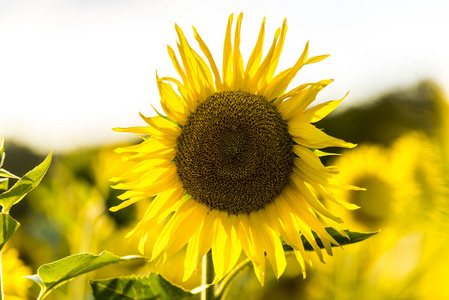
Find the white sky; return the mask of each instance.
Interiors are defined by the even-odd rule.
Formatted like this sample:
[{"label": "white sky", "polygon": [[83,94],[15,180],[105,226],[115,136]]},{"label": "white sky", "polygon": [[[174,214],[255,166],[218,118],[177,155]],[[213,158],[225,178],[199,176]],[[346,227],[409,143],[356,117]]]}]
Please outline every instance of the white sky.
[{"label": "white sky", "polygon": [[176,46],[175,22],[182,27],[192,45],[196,45],[190,26],[195,26],[217,60],[220,60],[226,23],[230,13],[244,12],[242,28],[242,51],[246,61],[256,40],[261,21],[266,16],[266,49],[271,43],[275,29],[281,26],[285,16],[289,28],[279,68],[286,69],[294,63],[301,53],[306,42],[310,40],[310,55],[333,54],[323,62],[305,67],[295,83],[332,78],[336,80],[319,96],[319,101],[341,98],[348,90],[352,91],[343,106],[384,93],[394,88],[412,85],[423,79],[433,79],[449,92],[449,41],[447,33],[449,28],[449,1],[433,0],[422,1],[388,0],[366,1],[361,0],[347,1],[324,0],[320,1],[278,1],[272,0],[240,1],[122,0],[1,0],[0,5],[0,136],[20,141],[44,152],[51,150],[62,151],[81,145],[99,145],[129,138],[128,134],[112,132],[111,128],[143,125],[138,113],[153,114],[150,104],[157,106],[159,100],[155,80],[155,70],[161,76],[176,76],[166,51],[166,45]]}]

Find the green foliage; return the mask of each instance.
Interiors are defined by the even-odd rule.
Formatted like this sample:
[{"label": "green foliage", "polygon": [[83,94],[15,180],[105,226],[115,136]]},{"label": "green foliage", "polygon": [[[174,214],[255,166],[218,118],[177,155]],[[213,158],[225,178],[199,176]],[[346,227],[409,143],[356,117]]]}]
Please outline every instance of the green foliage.
[{"label": "green foliage", "polygon": [[8,214],[2,213],[0,213],[0,252],[5,244],[18,229],[20,226],[20,224]]},{"label": "green foliage", "polygon": [[[26,174],[19,180],[16,183],[11,189],[7,191],[0,195],[0,204],[3,208],[3,212],[9,212],[11,206],[15,204],[21,200],[31,191],[38,185],[46,173],[50,165],[51,161],[52,153],[50,152],[46,159],[42,163]],[[1,153],[3,155],[5,154]]]},{"label": "green foliage", "polygon": [[0,190],[7,190],[9,185],[8,184],[9,180],[8,182],[8,178],[0,178]]},{"label": "green foliage", "polygon": [[54,262],[38,267],[37,274],[27,277],[38,283],[41,289],[38,299],[43,299],[56,288],[76,277],[94,270],[110,265],[133,260],[144,259],[144,257],[138,256],[130,256],[120,257],[113,255],[111,252],[105,251],[98,255],[94,255],[89,253],[83,253],[69,256]]},{"label": "green foliage", "polygon": [[149,275],[142,277],[131,276],[102,280],[91,281],[94,296],[96,300],[117,299],[150,300],[150,299],[169,300],[184,299],[193,295],[192,294],[180,288],[173,285],[157,274],[149,274]]},{"label": "green foliage", "polygon": [[[341,246],[356,243],[364,240],[378,233],[378,232],[365,233],[353,232],[348,230],[344,230],[349,237],[349,239],[339,233],[334,229],[330,227],[324,229],[340,244],[332,246]],[[306,251],[315,251],[311,245],[303,235],[302,240],[304,247]],[[317,243],[320,248],[325,248],[321,241],[319,237],[313,232],[315,239]],[[293,251],[292,247],[284,243],[283,247],[285,251]]]},{"label": "green foliage", "polygon": [[9,178],[20,179],[20,178],[13,174],[9,172],[2,168],[1,168],[3,165],[5,157],[4,146],[4,141],[2,137],[0,140],[0,190],[7,190],[8,188],[8,180]]},{"label": "green foliage", "polygon": [[2,168],[0,168],[0,190],[7,190],[8,188],[9,178],[17,179],[21,179],[19,177],[6,170]]},{"label": "green foliage", "polygon": [[[440,113],[436,101],[435,95],[437,91],[434,85],[429,82],[425,81],[414,87],[411,87],[406,90],[399,90],[391,91],[369,102],[362,102],[358,105],[354,105],[344,110],[337,109],[325,118],[316,123],[316,126],[323,129],[329,135],[338,137],[344,140],[359,144],[366,143],[374,143],[384,145],[389,145],[399,137],[408,132],[418,130],[422,130],[431,136],[440,125]],[[332,148],[332,151],[341,152],[340,148]]]},{"label": "green foliage", "polygon": [[0,177],[9,178],[20,179],[19,177],[3,169],[0,169]]},{"label": "green foliage", "polygon": [[[134,299],[138,300],[147,299],[183,299],[193,295],[173,285],[158,275],[150,273],[147,277],[136,277],[134,276],[92,281],[91,285],[94,293],[95,299]],[[29,277],[40,285],[41,289],[38,299],[43,299],[56,288],[76,277],[109,265],[137,259],[145,259],[145,257],[137,256],[117,257],[110,252],[106,251],[99,255],[95,255],[87,253],[73,255],[51,263],[42,266],[38,269],[37,274]],[[327,232],[341,245],[352,244],[366,239],[377,233],[361,233],[345,230],[349,239],[336,231],[332,228],[326,228]],[[313,249],[309,242],[303,237],[304,248],[311,252]],[[290,251],[294,250],[288,245],[284,244],[284,251]],[[315,235],[319,247],[324,247],[320,239]]]},{"label": "green foliage", "polygon": [[2,138],[0,138],[0,167],[2,167],[4,162],[5,155],[4,150],[4,139]]}]

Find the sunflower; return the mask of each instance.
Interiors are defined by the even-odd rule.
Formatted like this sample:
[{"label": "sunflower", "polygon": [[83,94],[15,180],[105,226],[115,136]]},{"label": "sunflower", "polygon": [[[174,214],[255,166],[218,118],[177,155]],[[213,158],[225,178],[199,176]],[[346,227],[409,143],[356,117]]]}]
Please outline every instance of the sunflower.
[{"label": "sunflower", "polygon": [[444,160],[444,154],[441,147],[440,140],[431,139],[422,132],[413,132],[413,131],[398,138],[392,146],[392,165],[397,171],[398,182],[407,182],[407,188],[400,188],[399,198],[409,200],[402,200],[402,214],[409,216],[413,214],[417,217],[427,215],[430,222],[437,224],[437,216],[447,220],[447,215],[437,212],[447,210],[447,198],[449,193],[447,177],[444,175],[445,171],[443,162]]},{"label": "sunflower", "polygon": [[334,163],[339,171],[337,179],[342,182],[350,182],[365,189],[364,191],[360,190],[337,190],[335,195],[361,207],[360,209],[350,214],[340,208],[335,207],[335,211],[340,211],[345,218],[346,224],[352,228],[359,230],[378,230],[381,226],[388,222],[391,216],[396,216],[392,211],[398,211],[397,206],[405,204],[398,195],[400,190],[409,190],[411,186],[408,181],[399,181],[399,176],[403,169],[396,168],[396,166],[393,162],[391,149],[372,144],[366,144],[360,146],[356,149],[337,158]]},{"label": "sunflower", "polygon": [[19,257],[19,251],[15,248],[10,248],[7,243],[6,246],[2,249],[1,253],[2,259],[2,269],[3,283],[4,284],[2,292],[4,293],[6,299],[13,300],[17,300],[28,299],[27,291],[30,285],[29,280],[24,275],[31,275],[31,268],[25,265]]},{"label": "sunflower", "polygon": [[[194,27],[194,35],[206,60],[190,46],[183,32],[176,24],[180,61],[172,48],[168,45],[168,53],[181,80],[170,77],[157,78],[161,106],[166,115],[159,113],[154,117],[141,116],[149,126],[115,129],[119,131],[139,134],[143,140],[140,144],[117,149],[125,159],[135,161],[135,165],[124,174],[112,179],[115,188],[126,190],[119,198],[125,201],[110,210],[115,211],[147,198],[152,198],[143,218],[127,236],[138,238],[141,253],[150,245],[149,256],[161,265],[182,249],[185,253],[183,280],[187,280],[196,271],[203,256],[211,249],[216,282],[223,278],[236,264],[243,252],[252,261],[256,275],[262,285],[266,275],[266,256],[278,278],[284,272],[286,261],[282,241],[291,245],[305,275],[306,266],[311,261],[303,246],[301,234],[308,240],[321,260],[323,255],[313,236],[313,231],[321,239],[328,253],[332,254],[331,246],[338,243],[325,231],[325,226],[331,226],[344,235],[338,224],[343,221],[329,212],[314,194],[316,190],[327,199],[350,209],[358,208],[332,196],[332,189],[351,188],[334,180],[335,168],[323,166],[318,156],[325,154],[317,149],[328,147],[354,147],[355,145],[327,135],[312,124],[328,114],[345,99],[331,101],[309,108],[319,92],[333,80],[302,84],[286,92],[288,86],[302,67],[325,59],[328,55],[308,57],[308,43],[294,66],[275,75],[287,30],[286,20],[276,32],[268,54],[262,59],[265,24],[263,20],[257,42],[245,67],[240,50],[241,14],[237,17],[233,46],[231,32],[234,15],[229,16],[224,43],[222,74],[208,48]],[[161,228],[157,235],[148,233],[155,228]]]}]

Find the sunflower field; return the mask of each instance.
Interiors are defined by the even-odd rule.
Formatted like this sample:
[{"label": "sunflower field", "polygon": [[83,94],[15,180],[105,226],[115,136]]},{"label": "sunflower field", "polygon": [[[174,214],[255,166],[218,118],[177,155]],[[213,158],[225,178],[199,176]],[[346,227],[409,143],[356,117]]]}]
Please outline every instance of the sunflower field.
[{"label": "sunflower field", "polygon": [[[187,40],[181,28],[176,26],[177,48],[168,47],[168,54],[177,73],[176,77],[156,77],[162,111],[155,110],[142,117],[142,124],[117,124],[117,134],[130,135],[129,143],[77,149],[63,153],[42,155],[12,140],[1,140],[0,150],[1,264],[1,299],[337,299],[449,299],[449,256],[449,102],[438,85],[429,80],[340,108],[336,108],[348,96],[314,105],[317,94],[333,81],[329,79],[292,86],[292,82],[304,66],[312,67],[329,56],[310,54],[307,42],[292,68],[277,70],[287,30],[286,22],[276,31],[272,42],[265,42],[265,18],[262,22],[256,43],[248,60],[244,62],[240,51],[240,32],[243,14],[229,17],[222,53],[213,55],[194,27],[195,43]],[[218,67],[214,58],[223,55],[223,66]]]}]

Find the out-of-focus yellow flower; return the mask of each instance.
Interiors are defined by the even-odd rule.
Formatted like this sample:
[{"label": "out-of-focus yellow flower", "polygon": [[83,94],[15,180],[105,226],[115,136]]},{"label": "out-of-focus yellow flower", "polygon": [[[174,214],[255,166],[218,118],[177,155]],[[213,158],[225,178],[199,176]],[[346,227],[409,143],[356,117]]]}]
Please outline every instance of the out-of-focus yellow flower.
[{"label": "out-of-focus yellow flower", "polygon": [[132,162],[127,162],[123,160],[121,156],[113,151],[114,147],[104,147],[95,153],[91,155],[92,162],[91,164],[95,166],[92,170],[94,175],[95,183],[96,187],[106,196],[110,191],[110,184],[109,179],[117,174],[122,173],[131,168],[136,164]]},{"label": "out-of-focus yellow flower", "polygon": [[[420,230],[409,230],[398,223],[392,223],[382,228],[382,232],[368,241],[343,249],[335,250],[339,253],[331,260],[326,268],[319,265],[315,268],[314,276],[311,276],[304,299],[333,299],[337,300],[356,299],[445,299],[449,299],[449,289],[445,283],[449,278],[447,271],[449,267],[449,259],[447,255],[448,240],[446,232],[436,234],[419,219],[414,219],[418,226],[422,225]],[[320,285],[320,289],[315,288]]]},{"label": "out-of-focus yellow flower", "polygon": [[[342,191],[351,202],[361,205],[361,209],[348,216],[344,216],[347,223],[353,228],[360,224],[361,228],[381,229],[381,233],[368,241],[346,249],[330,262],[327,268],[318,267],[308,286],[306,299],[448,299],[449,291],[443,282],[448,279],[447,271],[449,264],[447,256],[449,220],[448,215],[449,198],[447,180],[445,176],[440,142],[418,132],[411,132],[399,138],[389,147],[363,145],[337,159],[335,163],[340,171],[338,179],[342,181],[350,181],[368,190],[364,191]],[[321,289],[316,289],[317,284]]]},{"label": "out-of-focus yellow flower", "polygon": [[28,295],[27,291],[32,282],[28,279],[23,277],[33,274],[31,268],[25,265],[19,257],[19,252],[14,248],[9,248],[7,243],[2,250],[2,276],[5,298],[7,300],[23,300],[28,299]]},{"label": "out-of-focus yellow flower", "polygon": [[[351,147],[355,145],[327,135],[312,124],[322,119],[336,107],[343,99],[309,107],[318,93],[333,80],[327,80],[303,84],[285,92],[302,66],[323,60],[327,55],[308,58],[308,43],[294,66],[275,75],[287,29],[286,22],[276,32],[272,45],[264,59],[262,54],[265,26],[263,21],[256,45],[245,68],[240,50],[240,31],[243,14],[239,14],[232,47],[232,14],[227,25],[223,56],[223,67],[221,75],[209,50],[194,28],[195,37],[208,63],[191,48],[181,29],[176,25],[179,41],[180,62],[172,48],[168,46],[169,54],[182,81],[169,77],[157,78],[162,107],[167,116],[143,117],[149,126],[116,130],[146,136],[141,144],[118,149],[126,159],[135,161],[136,165],[124,174],[115,179],[115,188],[127,190],[120,198],[125,201],[112,210],[118,210],[147,198],[154,197],[144,217],[128,236],[140,238],[139,249],[143,252],[146,243],[152,246],[148,255],[161,266],[185,246],[186,250],[183,273],[183,281],[196,272],[201,258],[211,249],[217,281],[224,277],[236,264],[243,251],[252,261],[256,275],[262,285],[265,277],[267,256],[277,278],[284,272],[286,261],[280,237],[293,248],[304,273],[310,259],[303,246],[300,233],[310,242],[322,261],[323,256],[312,234],[312,230],[319,236],[328,253],[332,253],[331,244],[338,244],[325,230],[325,226],[331,226],[341,233],[345,234],[338,225],[342,220],[328,211],[312,192],[316,190],[325,198],[350,209],[358,208],[333,196],[332,190],[351,188],[340,184],[334,179],[335,169],[323,165],[313,150],[332,146]],[[160,232],[150,235],[152,229],[162,224]]]},{"label": "out-of-focus yellow flower", "polygon": [[348,214],[343,209],[340,213],[344,215],[345,222],[350,229],[368,230],[378,230],[382,224],[388,221],[392,210],[396,204],[394,200],[397,186],[396,173],[397,171],[391,168],[391,162],[390,153],[388,149],[375,145],[361,145],[356,149],[347,153],[337,159],[335,165],[339,171],[338,178],[339,182],[350,182],[367,190],[341,190],[336,192],[340,197],[361,207],[361,208]]},{"label": "out-of-focus yellow flower", "polygon": [[337,300],[354,299],[364,299],[368,300],[383,299],[422,299],[415,296],[418,289],[417,284],[426,270],[425,265],[426,257],[423,252],[424,232],[411,232],[404,234],[390,228],[384,230],[377,236],[364,243],[358,244],[352,247],[338,250],[338,255],[329,264],[326,268],[318,266],[308,285],[304,299],[333,299]]},{"label": "out-of-focus yellow flower", "polygon": [[413,132],[399,138],[394,144],[391,149],[392,161],[392,166],[398,176],[398,184],[402,183],[407,186],[397,186],[398,194],[398,201],[401,201],[402,212],[399,213],[403,216],[415,216],[418,214],[424,214],[433,217],[438,216],[434,213],[440,208],[447,207],[449,192],[447,179],[444,175],[444,167],[442,163],[442,154],[438,143],[431,140],[423,133]]},{"label": "out-of-focus yellow flower", "polygon": [[335,163],[340,172],[337,178],[342,182],[350,182],[367,190],[365,191],[337,191],[342,197],[355,204],[360,205],[361,209],[345,216],[346,222],[351,228],[357,227],[358,222],[364,229],[377,230],[391,221],[396,222],[401,222],[405,225],[409,226],[413,225],[415,216],[425,213],[433,214],[436,209],[443,207],[447,200],[448,192],[447,181],[445,177],[439,145],[422,133],[416,132],[411,132],[397,139],[391,147],[383,147],[376,145],[363,145],[337,159]]}]

